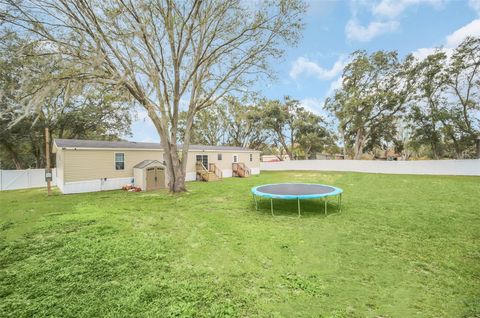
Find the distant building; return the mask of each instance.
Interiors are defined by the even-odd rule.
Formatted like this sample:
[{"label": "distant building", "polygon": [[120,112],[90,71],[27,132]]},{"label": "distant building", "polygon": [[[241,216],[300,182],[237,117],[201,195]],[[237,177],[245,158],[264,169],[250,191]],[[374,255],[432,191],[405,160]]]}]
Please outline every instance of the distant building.
[{"label": "distant building", "polygon": [[285,154],[286,155],[262,155],[261,157],[261,161],[264,162],[273,162],[284,161],[288,161],[290,160],[289,156]]},{"label": "distant building", "polygon": [[313,159],[320,160],[342,160],[344,159],[344,155],[342,154],[330,154],[319,153],[315,154],[315,158],[311,158]]}]

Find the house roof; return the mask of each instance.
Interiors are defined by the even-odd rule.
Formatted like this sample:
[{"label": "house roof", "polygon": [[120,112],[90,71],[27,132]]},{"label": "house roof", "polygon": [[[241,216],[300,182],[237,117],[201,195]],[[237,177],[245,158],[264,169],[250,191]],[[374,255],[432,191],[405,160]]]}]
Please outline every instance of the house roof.
[{"label": "house roof", "polygon": [[163,165],[160,161],[156,160],[145,160],[135,165],[133,168],[138,168],[142,169],[152,164],[155,164],[163,166]]},{"label": "house roof", "polygon": [[[89,149],[93,148],[104,149],[143,149],[156,150],[154,149],[162,150],[161,144],[157,143],[138,142],[128,141],[110,141],[90,140],[68,139],[54,139],[54,145],[58,148],[87,148]],[[217,146],[195,145],[189,145],[189,151],[241,151],[258,152],[255,150],[241,147],[227,146]],[[182,150],[182,144],[177,147]]]}]

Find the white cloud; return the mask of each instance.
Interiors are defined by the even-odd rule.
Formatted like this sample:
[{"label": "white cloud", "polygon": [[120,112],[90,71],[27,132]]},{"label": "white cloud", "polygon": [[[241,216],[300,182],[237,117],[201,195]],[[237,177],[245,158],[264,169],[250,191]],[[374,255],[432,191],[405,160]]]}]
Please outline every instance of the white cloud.
[{"label": "white cloud", "polygon": [[[395,31],[400,27],[399,19],[406,9],[414,6],[427,5],[437,8],[442,8],[444,4],[447,0],[381,0],[377,1],[359,0],[351,0],[351,10],[352,16],[345,28],[345,32],[348,39],[363,42],[367,42],[378,36]],[[366,25],[359,24],[357,17],[361,10],[367,10],[371,15],[373,19]],[[480,1],[480,0],[470,0],[473,1]]]},{"label": "white cloud", "polygon": [[464,26],[455,31],[446,37],[442,47],[436,48],[422,48],[415,50],[412,54],[419,60],[423,60],[428,56],[438,51],[442,51],[446,53],[447,57],[451,57],[456,47],[468,36],[480,36],[480,19],[476,19]]},{"label": "white cloud", "polygon": [[476,11],[476,12],[480,17],[480,0],[469,0],[469,5],[472,9]]},{"label": "white cloud", "polygon": [[301,100],[300,101],[300,105],[306,109],[307,110],[312,112],[316,114],[319,114],[320,112],[320,108],[321,110],[323,106],[323,102],[320,99],[316,98],[306,98]]},{"label": "white cloud", "polygon": [[428,56],[435,53],[440,51],[445,53],[448,60],[452,55],[455,49],[451,48],[447,48],[442,47],[438,48],[422,48],[418,49],[413,52],[412,53],[415,58],[419,60],[423,60],[424,59]]},{"label": "white cloud", "polygon": [[324,105],[327,97],[332,96],[335,90],[341,87],[343,79],[341,76],[331,82],[328,90],[323,99],[314,97],[306,98],[300,100],[301,106],[310,111],[325,118],[327,118],[332,115],[324,109]]},{"label": "white cloud", "polygon": [[395,18],[402,14],[408,7],[418,5],[430,5],[439,8],[444,4],[445,0],[383,0],[378,3],[372,7],[372,13],[377,16],[387,17],[391,19]]},{"label": "white cloud", "polygon": [[330,69],[324,68],[318,64],[305,57],[300,57],[296,59],[293,63],[289,73],[290,77],[294,79],[297,79],[303,74],[314,76],[321,80],[328,80],[333,78],[342,72],[344,67],[346,63],[346,58],[342,54]]},{"label": "white cloud", "polygon": [[345,32],[349,40],[353,40],[363,42],[367,42],[380,35],[387,33],[392,32],[398,29],[399,25],[398,21],[388,21],[384,22],[376,21],[372,22],[367,26],[361,26],[356,19],[350,19],[345,28]]},{"label": "white cloud", "polygon": [[306,109],[307,110],[317,115],[321,115],[324,119],[329,117],[331,114],[327,111],[324,109],[324,105],[325,99],[321,99],[313,97],[314,98],[305,98],[301,100],[300,101],[300,105]]},{"label": "white cloud", "polygon": [[342,78],[341,76],[335,80],[331,82],[328,90],[326,94],[326,96],[331,96],[337,88],[338,89],[342,87],[343,80],[343,76]]},{"label": "white cloud", "polygon": [[480,19],[476,19],[447,36],[445,46],[449,48],[455,47],[459,45],[467,36],[480,36]]},{"label": "white cloud", "polygon": [[412,53],[415,58],[419,60],[423,60],[424,59],[428,56],[435,53],[438,50],[435,48],[422,48],[418,49],[413,52]]}]

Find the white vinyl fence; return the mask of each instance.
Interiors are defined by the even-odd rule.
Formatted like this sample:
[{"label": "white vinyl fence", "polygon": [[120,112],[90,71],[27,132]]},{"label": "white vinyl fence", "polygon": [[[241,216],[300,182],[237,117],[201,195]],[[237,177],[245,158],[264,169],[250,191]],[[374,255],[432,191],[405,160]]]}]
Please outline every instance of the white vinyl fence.
[{"label": "white vinyl fence", "polygon": [[260,167],[262,171],[269,170],[275,171],[284,170],[306,170],[329,171],[340,171],[393,174],[414,174],[437,175],[453,175],[480,176],[480,160],[436,160],[414,161],[384,161],[362,160],[295,160],[293,161],[269,162],[261,162]]},{"label": "white vinyl fence", "polygon": [[[45,174],[45,169],[28,169],[26,170],[0,170],[0,190],[7,190],[22,189],[40,187],[46,187]],[[56,169],[52,169],[52,173],[53,179],[52,185],[56,185]]]}]

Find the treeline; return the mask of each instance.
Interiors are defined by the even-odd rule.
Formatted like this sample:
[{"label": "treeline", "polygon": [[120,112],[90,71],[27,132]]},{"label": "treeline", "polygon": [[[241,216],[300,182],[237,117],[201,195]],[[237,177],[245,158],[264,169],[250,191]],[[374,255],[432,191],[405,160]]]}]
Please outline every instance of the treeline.
[{"label": "treeline", "polygon": [[291,158],[314,158],[316,153],[334,154],[341,152],[345,157],[354,159],[384,157],[389,153],[406,160],[412,158],[472,158],[475,154],[475,140],[480,134],[480,38],[469,37],[455,49],[439,49],[421,60],[410,55],[401,60],[396,51],[378,51],[368,55],[365,51],[357,51],[353,53],[343,71],[341,86],[325,102],[324,109],[330,113],[333,120],[328,120],[303,108],[298,100],[287,97],[283,100],[254,99],[246,100],[230,97],[211,108],[201,111],[194,120],[191,138],[192,143],[215,145],[220,144],[256,148],[268,154],[276,154],[280,159],[284,153]]},{"label": "treeline", "polygon": [[[194,121],[190,139],[192,144],[219,145],[226,145],[252,148],[261,150],[265,154],[277,154],[281,159],[282,155],[287,155],[292,159],[311,158],[318,152],[337,152],[338,148],[335,142],[335,135],[328,129],[328,125],[322,117],[311,112],[302,107],[299,101],[286,97],[282,100],[255,99],[249,100],[229,96],[217,104],[199,112]],[[186,113],[182,111],[180,126],[180,139],[185,137]]]},{"label": "treeline", "polygon": [[48,76],[62,72],[62,65],[67,62],[46,54],[38,54],[43,49],[38,44],[18,37],[13,32],[3,32],[0,37],[0,169],[11,169],[43,168],[45,164],[45,128],[49,128],[50,142],[55,138],[100,139],[107,140],[117,140],[122,136],[130,134],[130,127],[132,119],[131,104],[127,103],[120,91],[104,86],[86,84],[79,86],[72,81],[64,80],[61,85],[48,81]]},{"label": "treeline", "polygon": [[[439,49],[421,60],[410,55],[401,60],[396,52],[379,51],[368,55],[365,51],[355,51],[343,71],[341,86],[326,101],[323,109],[332,115],[325,118],[302,107],[300,101],[287,96],[281,99],[226,97],[197,113],[193,119],[193,129],[189,130],[191,144],[228,145],[260,149],[264,154],[287,155],[292,159],[315,158],[317,153],[332,154],[342,153],[346,158],[370,158],[390,152],[404,158],[473,158],[475,151],[475,141],[480,132],[480,38],[469,37],[455,49]],[[69,75],[76,66],[62,56],[43,54],[39,43],[18,38],[15,33],[5,32],[0,37],[0,164],[2,169],[44,168],[45,156],[45,128],[49,128],[51,137],[62,138],[97,139],[117,140],[130,134],[133,102],[121,87],[95,81],[69,81]],[[178,143],[185,139],[188,113],[183,111],[179,116]],[[52,74],[64,80],[50,83]]]},{"label": "treeline", "polygon": [[453,50],[440,49],[422,59],[417,59],[411,54],[401,61],[397,53],[380,51],[369,55],[363,51],[354,52],[351,57],[351,62],[344,68],[342,85],[326,103],[326,108],[334,114],[338,122],[339,136],[343,142],[346,154],[358,160],[365,153],[380,149],[391,148],[406,159],[411,157],[446,158],[472,158],[475,152],[475,140],[480,132],[480,38],[469,37]]}]

